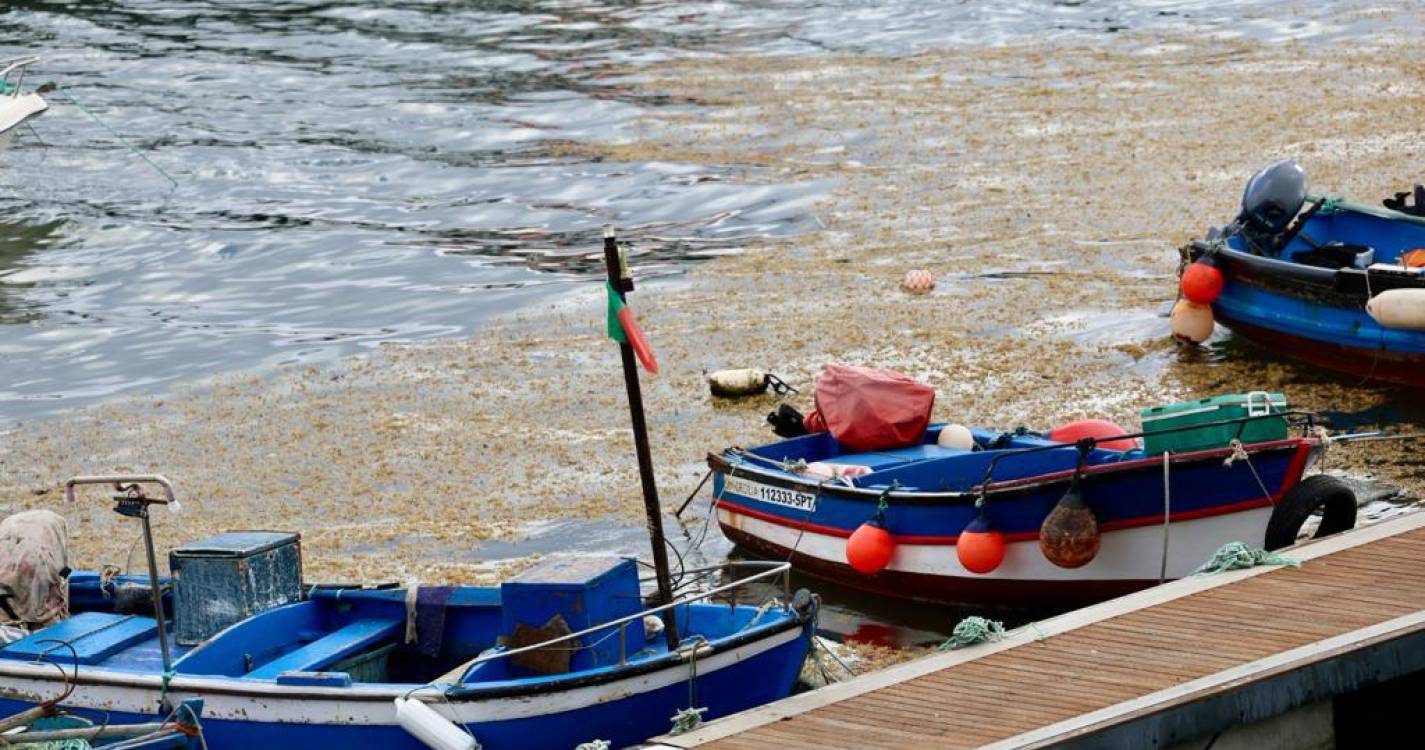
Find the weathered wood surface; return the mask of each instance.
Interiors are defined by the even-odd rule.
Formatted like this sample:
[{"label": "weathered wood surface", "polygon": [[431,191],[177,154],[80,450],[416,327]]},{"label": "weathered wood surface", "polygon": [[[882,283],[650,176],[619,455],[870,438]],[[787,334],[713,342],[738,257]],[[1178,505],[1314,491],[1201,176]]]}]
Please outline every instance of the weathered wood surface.
[{"label": "weathered wood surface", "polygon": [[926,658],[717,721],[689,734],[656,740],[667,747],[763,750],[778,747],[862,748],[972,748],[1017,739],[1043,738],[1065,727],[1101,725],[1118,714],[1126,719],[1169,701],[1187,701],[1272,669],[1280,669],[1392,634],[1425,629],[1425,513],[1418,513],[1291,549],[1287,554],[1303,561],[1302,567],[1263,568],[1187,579],[1015,630],[1004,641]]}]

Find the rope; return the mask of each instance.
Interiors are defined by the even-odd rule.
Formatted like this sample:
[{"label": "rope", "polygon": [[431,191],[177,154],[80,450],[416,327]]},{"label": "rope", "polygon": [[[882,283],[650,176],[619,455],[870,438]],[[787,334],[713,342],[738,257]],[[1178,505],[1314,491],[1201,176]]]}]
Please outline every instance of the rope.
[{"label": "rope", "polygon": [[49,84],[53,86],[53,91],[60,95],[70,103],[103,127],[132,153],[140,158],[152,168],[170,182],[173,188],[179,187],[177,181],[121,135],[116,130],[94,113],[85,107],[66,90],[62,90],[55,84]]},{"label": "rope", "polygon": [[[1372,350],[1373,354],[1371,368],[1363,379],[1357,383],[1357,387],[1363,386],[1374,378],[1380,359],[1380,353],[1384,348],[1384,337],[1385,327],[1377,322],[1378,334],[1378,340],[1377,347]],[[1371,287],[1370,272],[1368,268],[1362,270],[1366,289],[1366,295],[1367,305],[1374,296]]]},{"label": "rope", "polygon": [[1169,552],[1171,491],[1170,490],[1170,452],[1166,451],[1162,454],[1163,460],[1163,477],[1164,495],[1163,518],[1163,536],[1160,568],[1159,585],[1165,584],[1167,564]]},{"label": "rope", "polygon": [[1300,561],[1258,548],[1253,548],[1241,542],[1230,542],[1219,548],[1210,559],[1196,570],[1194,574],[1213,574],[1265,565],[1278,565],[1300,567]]},{"label": "rope", "polygon": [[1002,622],[990,620],[977,616],[971,616],[963,619],[953,628],[951,636],[936,648],[940,651],[956,650],[969,646],[985,642],[1001,641],[1006,633]]},{"label": "rope", "polygon": [[1254,467],[1249,456],[1240,439],[1234,437],[1229,444],[1232,451],[1231,455],[1222,464],[1230,469],[1237,460],[1243,460],[1262,492],[1263,497],[1274,501],[1273,495],[1267,489]]},{"label": "rope", "polygon": [[175,675],[174,669],[168,669],[163,672],[161,676],[160,687],[159,706],[165,705],[170,684]]},{"label": "rope", "polygon": [[702,715],[709,710],[708,707],[695,707],[696,701],[697,656],[699,647],[707,641],[701,636],[697,636],[691,643],[689,654],[688,707],[678,710],[670,719],[672,725],[670,734],[676,735],[684,733],[696,728],[702,723]]}]

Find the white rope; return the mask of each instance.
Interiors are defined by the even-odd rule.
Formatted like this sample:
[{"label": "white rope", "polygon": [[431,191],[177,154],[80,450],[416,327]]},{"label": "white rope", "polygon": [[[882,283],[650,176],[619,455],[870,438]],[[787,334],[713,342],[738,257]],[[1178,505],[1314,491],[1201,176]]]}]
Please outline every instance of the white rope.
[{"label": "white rope", "polygon": [[1262,492],[1262,496],[1270,501],[1274,502],[1274,497],[1267,489],[1254,467],[1247,452],[1239,438],[1233,438],[1230,444],[1233,453],[1224,461],[1224,466],[1231,468],[1237,459],[1243,460]]},{"label": "white rope", "polygon": [[1166,572],[1169,550],[1170,518],[1171,495],[1170,490],[1170,452],[1166,451],[1162,454],[1163,460],[1164,506],[1163,511],[1163,535],[1159,582],[1160,585],[1166,582]]}]

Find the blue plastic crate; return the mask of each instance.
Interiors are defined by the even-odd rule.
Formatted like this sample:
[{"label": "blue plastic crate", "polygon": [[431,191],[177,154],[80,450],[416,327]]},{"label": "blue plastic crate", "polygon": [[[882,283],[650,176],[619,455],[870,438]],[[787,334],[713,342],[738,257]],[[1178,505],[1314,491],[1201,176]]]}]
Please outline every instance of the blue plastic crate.
[{"label": "blue plastic crate", "polygon": [[[556,614],[560,615],[574,632],[636,613],[642,609],[637,567],[633,560],[608,557],[561,557],[547,559],[501,586],[504,633],[513,634],[516,624],[541,628]],[[613,629],[585,636],[571,657],[570,670],[579,670],[619,664],[621,639]],[[626,654],[632,654],[645,648],[644,629],[642,622],[634,621],[624,627],[623,647]]]}]

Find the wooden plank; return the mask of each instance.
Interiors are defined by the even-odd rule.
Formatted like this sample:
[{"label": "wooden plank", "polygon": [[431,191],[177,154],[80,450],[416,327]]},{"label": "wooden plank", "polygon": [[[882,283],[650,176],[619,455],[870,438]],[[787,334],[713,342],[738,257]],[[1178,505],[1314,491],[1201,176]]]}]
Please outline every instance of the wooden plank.
[{"label": "wooden plank", "polygon": [[718,748],[965,746],[1012,733],[1032,732],[1143,701],[1147,696],[1184,695],[1185,686],[1201,686],[1251,665],[1278,663],[1283,656],[1390,623],[1425,607],[1425,589],[1415,576],[1425,558],[1425,514],[1416,513],[1294,548],[1286,554],[1307,562],[1303,568],[1263,568],[1193,577],[1012,631],[1004,641],[937,655],[711,723],[687,735],[657,740],[679,749],[711,742]]}]

